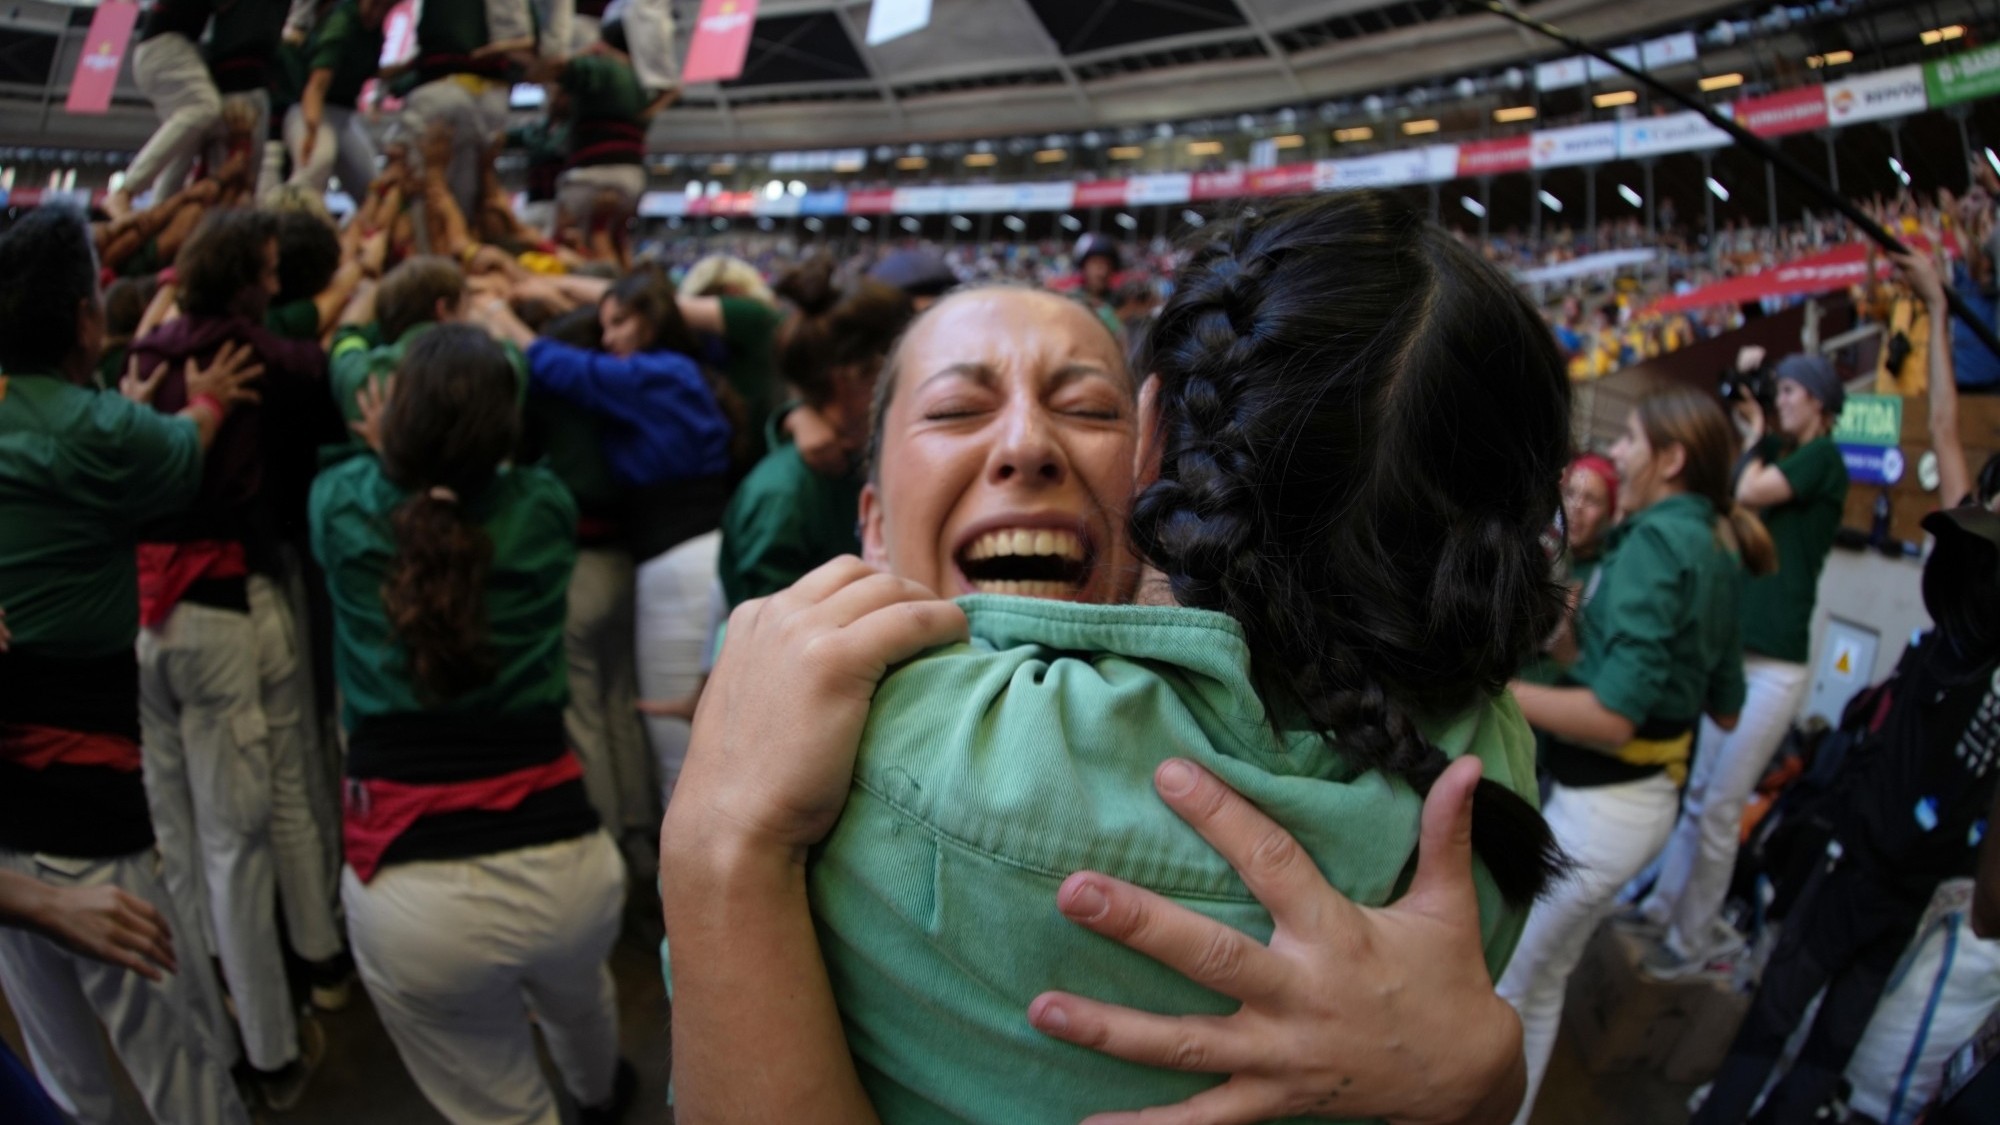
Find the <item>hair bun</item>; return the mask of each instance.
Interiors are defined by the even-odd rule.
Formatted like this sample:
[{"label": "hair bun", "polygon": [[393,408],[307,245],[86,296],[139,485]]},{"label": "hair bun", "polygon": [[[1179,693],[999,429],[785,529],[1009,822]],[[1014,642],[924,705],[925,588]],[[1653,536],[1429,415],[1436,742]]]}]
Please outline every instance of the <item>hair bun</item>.
[{"label": "hair bun", "polygon": [[831,311],[842,295],[833,282],[834,262],[830,257],[817,256],[797,266],[783,275],[773,287],[774,291],[791,302],[808,317],[820,317]]}]

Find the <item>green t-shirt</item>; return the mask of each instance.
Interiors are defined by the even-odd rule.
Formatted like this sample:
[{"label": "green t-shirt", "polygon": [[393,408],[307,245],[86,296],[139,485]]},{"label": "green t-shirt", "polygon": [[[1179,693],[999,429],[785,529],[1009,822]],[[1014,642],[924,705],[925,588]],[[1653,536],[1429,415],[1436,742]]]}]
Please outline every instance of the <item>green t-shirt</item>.
[{"label": "green t-shirt", "polygon": [[428,0],[422,7],[416,30],[417,48],[420,55],[468,55],[489,43],[485,0]]},{"label": "green t-shirt", "polygon": [[1653,722],[1690,723],[1706,712],[1728,716],[1739,711],[1746,695],[1741,657],[1739,600],[1743,583],[1740,563],[1714,538],[1714,508],[1705,498],[1684,493],[1667,497],[1638,512],[1610,532],[1601,571],[1579,621],[1579,659],[1569,672],[1569,680],[1590,688],[1601,704],[1641,727]]},{"label": "green t-shirt", "polygon": [[1799,665],[1808,660],[1811,621],[1816,602],[1817,585],[1843,515],[1850,480],[1838,447],[1828,435],[1807,442],[1775,464],[1791,486],[1794,498],[1761,513],[1777,549],[1778,567],[1775,573],[1749,580],[1745,588],[1742,633],[1745,650]]},{"label": "green t-shirt", "polygon": [[636,124],[651,100],[639,82],[630,64],[610,57],[585,54],[570,59],[561,73],[561,85],[570,95],[573,120],[581,122],[597,120]]},{"label": "green t-shirt", "polygon": [[420,711],[482,715],[563,706],[567,699],[567,665],[563,638],[568,586],[575,561],[577,508],[567,489],[552,473],[537,467],[506,467],[479,493],[461,498],[465,517],[480,527],[493,543],[492,559],[484,591],[488,641],[497,659],[498,673],[490,684],[440,706],[420,699],[409,676],[407,650],[396,637],[383,606],[381,591],[397,551],[390,517],[410,494],[387,478],[375,456],[358,453],[321,473],[312,487],[309,510],[312,550],[326,574],[334,616],[335,667],[347,730],[369,717]]},{"label": "green t-shirt", "polygon": [[55,658],[84,659],[106,656],[131,646],[138,631],[137,543],[139,525],[182,510],[196,498],[204,461],[195,422],[132,403],[116,393],[75,386],[56,376],[0,376],[0,599],[16,648]]},{"label": "green t-shirt", "polygon": [[722,369],[727,381],[745,401],[749,411],[749,425],[752,433],[763,433],[779,402],[779,389],[774,357],[775,337],[784,320],[784,313],[754,298],[719,297],[727,356]]},{"label": "green t-shirt", "polygon": [[[345,420],[351,423],[361,420],[357,396],[362,387],[373,379],[386,379],[394,374],[410,344],[424,332],[435,326],[435,322],[424,322],[409,327],[395,342],[379,343],[377,325],[344,326],[338,330],[328,353],[329,389]],[[501,341],[502,346],[515,370],[521,399],[525,401],[528,384],[526,358],[511,342]]]},{"label": "green t-shirt", "polygon": [[[1221,614],[1180,608],[1078,605],[1018,598],[964,597],[974,643],[939,649],[891,673],[876,692],[845,813],[809,868],[810,893],[829,973],[861,1078],[883,1122],[1076,1121],[1091,1113],[1173,1103],[1219,1083],[1222,1077],[1140,1066],[1055,1040],[1029,1026],[1025,1010],[1039,992],[1057,988],[1151,1012],[1225,1014],[1238,1006],[1152,960],[1065,920],[1055,909],[1056,890],[1069,874],[1087,868],[1125,879],[1264,940],[1273,923],[1226,861],[1156,796],[1151,775],[1161,760],[1178,754],[1205,765],[1295,835],[1332,883],[1360,904],[1381,905],[1397,896],[1413,872],[1422,801],[1404,782],[1356,766],[1312,734],[1274,735],[1248,677],[1249,657],[1237,624]],[[1478,754],[1488,777],[1534,801],[1535,781],[1531,732],[1509,695],[1418,724],[1449,755]],[[1505,906],[1482,865],[1475,865],[1484,949],[1496,979],[1517,941],[1527,911]]]},{"label": "green t-shirt", "polygon": [[844,553],[859,554],[861,548],[857,528],[859,498],[866,479],[859,470],[834,479],[812,471],[791,443],[777,446],[756,465],[739,486],[724,513],[718,569],[729,607],[785,589],[812,569]]},{"label": "green t-shirt", "polygon": [[332,70],[333,78],[326,95],[326,104],[338,107],[355,108],[364,84],[377,74],[384,41],[382,27],[367,28],[362,21],[357,0],[344,0],[329,12],[314,31],[307,49],[307,70]]},{"label": "green t-shirt", "polygon": [[320,334],[319,310],[313,299],[301,299],[268,308],[265,317],[265,327],[270,331],[284,338],[296,340],[316,340]]}]

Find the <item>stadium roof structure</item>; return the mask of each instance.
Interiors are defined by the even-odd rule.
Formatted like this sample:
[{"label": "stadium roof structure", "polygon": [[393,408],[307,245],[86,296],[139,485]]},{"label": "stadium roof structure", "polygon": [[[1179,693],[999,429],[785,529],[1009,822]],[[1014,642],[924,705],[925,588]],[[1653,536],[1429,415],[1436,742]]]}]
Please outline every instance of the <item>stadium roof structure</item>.
[{"label": "stadium roof structure", "polygon": [[[1564,54],[1558,47],[1484,13],[1466,13],[1445,0],[935,0],[929,27],[874,47],[865,44],[869,0],[768,0],[761,4],[743,74],[730,82],[690,86],[680,105],[656,122],[649,147],[667,152],[868,144],[1128,127],[1356,94]],[[1728,0],[1528,0],[1531,13],[1592,40],[1622,41],[1654,27],[1681,24],[1742,5]],[[693,20],[691,10],[681,20],[682,51]]]}]

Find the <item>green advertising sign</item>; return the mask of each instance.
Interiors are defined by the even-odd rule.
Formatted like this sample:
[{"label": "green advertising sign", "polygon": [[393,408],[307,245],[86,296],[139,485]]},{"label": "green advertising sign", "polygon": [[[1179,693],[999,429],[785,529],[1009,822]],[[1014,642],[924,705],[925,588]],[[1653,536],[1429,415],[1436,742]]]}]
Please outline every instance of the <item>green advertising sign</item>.
[{"label": "green advertising sign", "polygon": [[1848,395],[1833,436],[1837,444],[1882,447],[1898,446],[1901,438],[1903,398],[1894,395]]},{"label": "green advertising sign", "polygon": [[1993,45],[1925,63],[1924,71],[1926,90],[1930,106],[1935,107],[2000,95],[2000,45]]}]

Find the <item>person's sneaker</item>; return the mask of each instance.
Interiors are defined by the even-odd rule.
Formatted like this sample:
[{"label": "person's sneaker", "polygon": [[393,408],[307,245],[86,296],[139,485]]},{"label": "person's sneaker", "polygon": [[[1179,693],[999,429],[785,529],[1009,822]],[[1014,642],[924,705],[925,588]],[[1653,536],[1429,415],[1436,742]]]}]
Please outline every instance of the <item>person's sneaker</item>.
[{"label": "person's sneaker", "polygon": [[300,1055],[276,1071],[256,1071],[256,1086],[264,1107],[274,1112],[287,1112],[298,1105],[311,1078],[323,1062],[326,1052],[325,1032],[316,1019],[307,1015],[300,1022]]},{"label": "person's sneaker", "polygon": [[614,1089],[610,1101],[604,1105],[579,1107],[579,1125],[615,1125],[622,1120],[636,1099],[638,1078],[635,1068],[626,1060],[621,1058],[618,1062],[614,1082]]},{"label": "person's sneaker", "polygon": [[330,959],[308,964],[311,1002],[316,1009],[327,1012],[336,1012],[344,1009],[350,1002],[355,969],[351,956],[345,950]]},{"label": "person's sneaker", "polygon": [[1661,941],[1653,944],[1642,957],[1639,967],[1641,974],[1655,981],[1667,982],[1679,980],[1698,974],[1706,968],[1706,958],[1693,958],[1682,955],[1667,942]]}]

